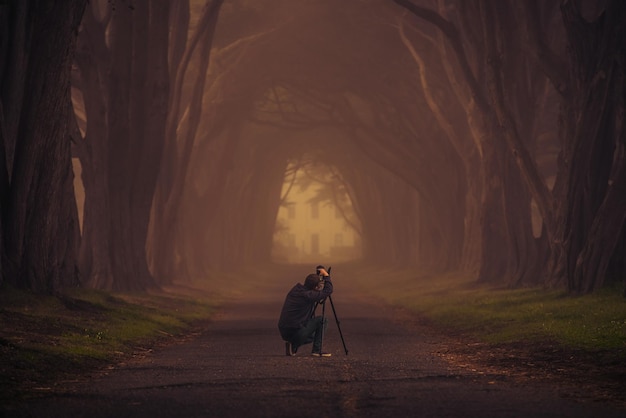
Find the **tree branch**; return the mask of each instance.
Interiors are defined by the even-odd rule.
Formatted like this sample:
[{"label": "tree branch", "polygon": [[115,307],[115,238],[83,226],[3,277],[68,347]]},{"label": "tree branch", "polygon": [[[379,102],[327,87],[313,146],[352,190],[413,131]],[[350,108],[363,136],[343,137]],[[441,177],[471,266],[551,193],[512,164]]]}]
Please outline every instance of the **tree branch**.
[{"label": "tree branch", "polygon": [[461,70],[470,88],[474,100],[479,107],[484,111],[488,111],[489,106],[485,97],[480,90],[478,82],[471,69],[458,29],[449,21],[436,12],[416,5],[409,0],[392,0],[409,11],[416,16],[434,25],[445,35],[456,54]]},{"label": "tree branch", "polygon": [[522,20],[529,51],[553,85],[558,93],[565,98],[569,95],[569,88],[566,73],[566,66],[562,59],[553,51],[549,47],[545,41],[545,34],[542,33],[541,26],[541,19],[537,3],[536,1],[525,1],[516,4],[520,11],[518,14]]}]

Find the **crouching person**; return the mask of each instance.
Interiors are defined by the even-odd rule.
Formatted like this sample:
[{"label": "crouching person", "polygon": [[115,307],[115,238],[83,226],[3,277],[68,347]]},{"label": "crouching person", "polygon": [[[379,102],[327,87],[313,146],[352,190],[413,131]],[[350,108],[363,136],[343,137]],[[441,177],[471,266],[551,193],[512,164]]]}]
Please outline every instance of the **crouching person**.
[{"label": "crouching person", "polygon": [[321,351],[323,333],[326,329],[327,319],[320,316],[314,316],[316,304],[321,302],[333,292],[333,286],[327,271],[320,266],[318,270],[319,274],[311,274],[307,276],[303,284],[298,283],[289,291],[285,299],[278,324],[281,337],[285,340],[286,355],[293,356],[302,345],[313,343],[311,355],[327,357],[332,354]]}]

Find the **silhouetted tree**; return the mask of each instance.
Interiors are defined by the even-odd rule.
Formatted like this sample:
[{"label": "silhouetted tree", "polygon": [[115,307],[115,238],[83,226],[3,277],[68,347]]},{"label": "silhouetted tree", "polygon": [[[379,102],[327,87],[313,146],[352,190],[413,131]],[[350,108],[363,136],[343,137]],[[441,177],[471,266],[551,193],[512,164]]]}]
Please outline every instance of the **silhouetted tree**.
[{"label": "silhouetted tree", "polygon": [[[564,122],[562,160],[566,183],[564,202],[558,205],[557,219],[560,227],[557,239],[563,246],[564,256],[556,260],[554,273],[559,277],[563,272],[569,290],[576,293],[588,293],[602,286],[606,277],[607,269],[612,259],[623,260],[625,256],[618,244],[626,236],[623,232],[626,215],[626,132],[624,125],[624,110],[626,106],[626,40],[626,3],[618,0],[609,0],[596,16],[586,18],[581,10],[585,2],[571,1],[563,2],[561,7],[568,43],[569,69],[564,78],[553,80],[564,89],[563,118]],[[622,261],[622,271],[613,272],[623,277],[626,272]]]},{"label": "silhouetted tree", "polygon": [[78,239],[78,220],[73,188],[71,156],[70,122],[72,113],[70,98],[70,73],[77,31],[86,1],[61,2],[40,0],[36,1],[5,1],[0,4],[0,24],[3,34],[0,49],[0,250],[1,259],[0,277],[13,285],[38,292],[53,293],[65,287],[78,285],[79,279],[76,263]]},{"label": "silhouetted tree", "polygon": [[[204,107],[206,90],[215,90],[211,84],[218,75],[208,69],[212,58],[213,40],[223,0],[213,0],[206,3],[195,31],[189,37],[188,33],[188,1],[184,10],[179,6],[179,15],[184,17],[174,28],[177,41],[173,45],[176,49],[176,60],[170,60],[172,83],[172,90],[165,134],[165,151],[162,158],[159,180],[154,199],[153,217],[149,242],[150,262],[156,278],[161,283],[169,283],[176,277],[186,276],[181,263],[185,263],[186,257],[180,257],[180,252],[177,246],[177,236],[180,232],[180,209],[191,157],[196,144],[202,116],[208,114],[215,124],[212,134],[217,136],[222,126],[223,120],[214,107],[208,109]],[[195,57],[198,69],[191,71],[190,64]]]},{"label": "silhouetted tree", "polygon": [[[567,0],[561,7],[570,55],[570,66],[563,65],[562,54],[554,53],[547,46],[544,27],[550,22],[548,13],[540,13],[539,2],[526,2],[521,15],[526,24],[530,50],[563,99],[561,168],[553,192],[549,190],[537,167],[528,138],[532,132],[523,132],[524,121],[509,100],[512,84],[506,80],[506,67],[513,54],[505,47],[515,35],[509,31],[513,26],[504,11],[508,6],[505,2],[477,1],[478,18],[471,21],[482,22],[483,47],[486,52],[484,64],[488,95],[481,96],[475,79],[467,76],[471,71],[455,26],[438,14],[406,0],[393,0],[414,14],[433,23],[444,33],[454,49],[462,71],[477,103],[493,130],[490,139],[497,134],[504,138],[519,170],[523,183],[536,203],[542,217],[551,257],[552,275],[560,283],[567,283],[571,291],[581,293],[589,292],[601,285],[617,244],[621,238],[625,211],[624,200],[613,185],[623,184],[622,119],[619,109],[623,109],[623,95],[608,93],[623,89],[623,60],[614,58],[623,56],[623,44],[618,40],[624,37],[624,6],[619,2],[607,2],[602,13],[593,21],[586,21],[579,10],[583,2]],[[495,178],[502,168],[485,177]]]},{"label": "silhouetted tree", "polygon": [[[530,195],[544,203],[547,187],[538,173],[528,149],[532,146],[531,135],[535,122],[533,114],[535,95],[545,84],[536,76],[537,70],[528,64],[529,58],[519,53],[521,40],[515,25],[511,24],[514,12],[506,2],[457,2],[454,8],[446,8],[441,1],[439,13],[406,0],[395,0],[416,16],[433,24],[440,32],[439,48],[447,75],[466,113],[470,133],[479,153],[460,154],[466,165],[471,164],[476,168],[469,172],[468,214],[480,214],[480,229],[474,228],[475,216],[468,216],[466,224],[472,229],[468,231],[467,240],[477,240],[465,249],[477,245],[480,262],[479,279],[489,281],[506,281],[513,283],[536,281],[539,263],[537,242],[533,239],[530,218]],[[504,84],[509,91],[506,100],[497,100],[496,88]],[[511,118],[504,123],[500,115],[524,117],[523,121]],[[507,57],[505,66],[497,59],[502,56]],[[490,47],[495,41],[499,49],[497,53]],[[478,154],[480,165],[475,165]],[[489,12],[492,7],[498,12]],[[478,204],[479,210],[472,209]]]},{"label": "silhouetted tree", "polygon": [[80,73],[79,85],[85,105],[85,138],[76,142],[76,151],[82,165],[85,199],[80,266],[90,285],[96,288],[113,290],[140,290],[156,285],[147,267],[145,247],[150,213],[163,150],[165,123],[167,117],[169,96],[168,46],[169,40],[169,0],[141,0],[131,6],[118,4],[114,6],[95,1],[90,4],[82,24],[77,62]]},{"label": "silhouetted tree", "polygon": [[[551,194],[544,191],[532,193],[540,204],[548,240],[550,261],[546,277],[550,283],[565,284],[573,293],[588,293],[600,287],[605,280],[607,268],[612,259],[623,259],[623,254],[616,250],[619,240],[623,238],[623,227],[626,208],[623,194],[617,191],[625,181],[623,144],[624,132],[622,126],[624,102],[624,95],[614,94],[624,88],[624,62],[620,58],[624,53],[623,39],[626,10],[621,2],[606,2],[566,1],[561,4],[561,15],[567,43],[560,51],[550,47],[545,27],[550,20],[550,14],[545,12],[555,5],[532,2],[524,2],[520,15],[525,22],[530,48],[526,51],[536,59],[561,99],[560,130],[561,151],[558,160],[560,164],[555,186]],[[527,172],[527,182],[533,191],[540,191],[541,185],[531,169],[524,152],[520,152],[516,155]],[[498,104],[498,117],[501,124],[511,125],[512,117]],[[523,150],[514,135],[508,135],[510,147],[516,151]],[[495,102],[501,101],[505,91],[494,89]],[[583,17],[582,9],[598,13],[588,20]],[[491,47],[493,57],[498,53],[495,42]],[[499,69],[493,65],[493,75],[498,78]],[[565,50],[569,51],[569,61],[565,55]]]}]

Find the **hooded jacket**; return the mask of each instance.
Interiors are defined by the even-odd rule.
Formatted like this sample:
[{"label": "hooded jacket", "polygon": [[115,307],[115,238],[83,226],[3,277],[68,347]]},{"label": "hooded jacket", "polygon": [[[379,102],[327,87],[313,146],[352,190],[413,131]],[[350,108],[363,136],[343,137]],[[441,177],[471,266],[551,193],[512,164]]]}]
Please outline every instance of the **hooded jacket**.
[{"label": "hooded jacket", "polygon": [[313,316],[316,302],[320,302],[333,293],[333,286],[330,277],[324,279],[324,287],[320,291],[308,289],[302,284],[298,283],[287,294],[283,305],[278,325],[279,330],[283,338],[288,338],[304,326],[309,319]]}]

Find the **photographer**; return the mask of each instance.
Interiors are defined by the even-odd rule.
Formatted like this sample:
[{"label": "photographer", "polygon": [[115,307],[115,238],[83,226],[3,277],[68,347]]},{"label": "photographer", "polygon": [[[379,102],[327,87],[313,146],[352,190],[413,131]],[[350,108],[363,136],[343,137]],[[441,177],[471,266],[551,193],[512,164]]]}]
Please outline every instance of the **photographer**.
[{"label": "photographer", "polygon": [[327,357],[332,355],[321,351],[323,333],[326,328],[327,319],[320,316],[314,316],[316,304],[320,302],[333,293],[333,286],[328,273],[323,266],[317,266],[317,274],[308,275],[303,284],[298,283],[289,291],[285,299],[278,324],[279,331],[285,343],[286,355],[291,356],[295,355],[299,347],[313,342],[312,356]]}]

